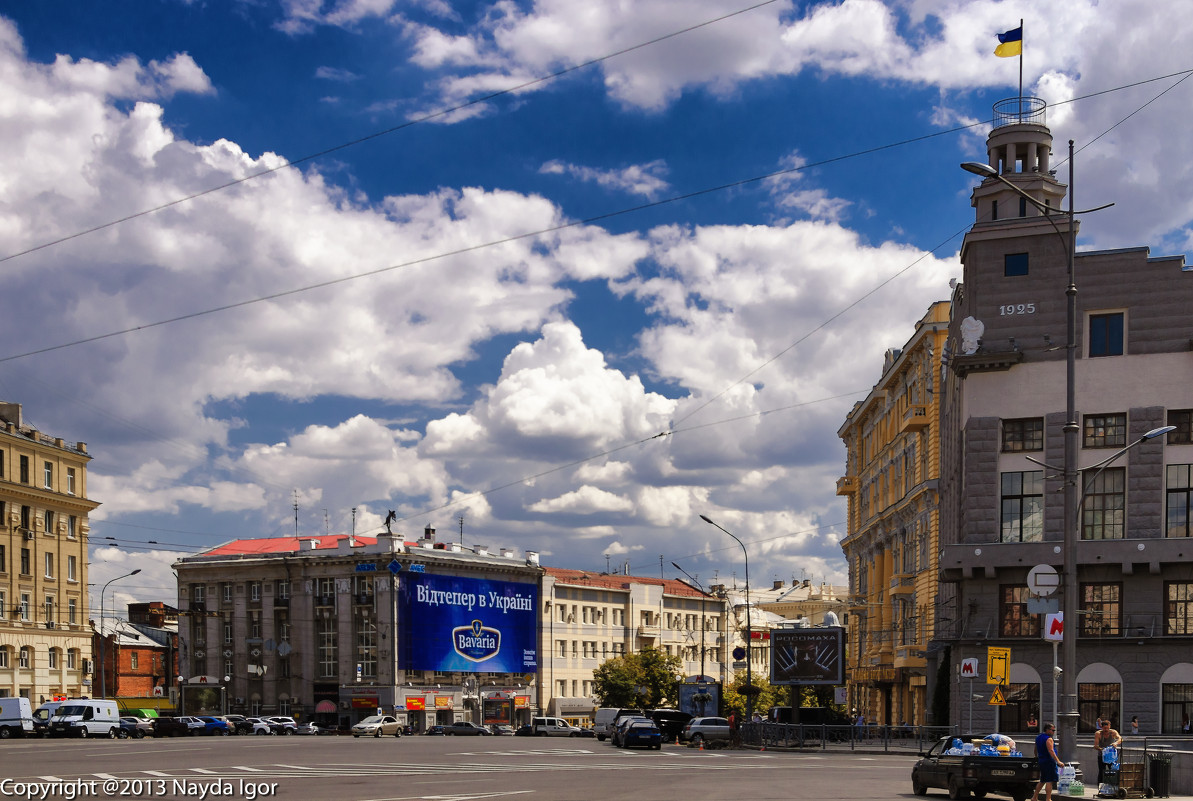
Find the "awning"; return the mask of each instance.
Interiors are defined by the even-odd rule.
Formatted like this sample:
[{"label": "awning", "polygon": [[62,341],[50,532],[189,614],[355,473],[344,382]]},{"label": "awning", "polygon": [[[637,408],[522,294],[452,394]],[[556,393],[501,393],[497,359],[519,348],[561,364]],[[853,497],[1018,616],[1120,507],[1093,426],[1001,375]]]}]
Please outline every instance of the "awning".
[{"label": "awning", "polygon": [[324,700],[317,703],[314,710],[316,714],[325,713],[335,713],[337,708],[334,702],[328,700]]}]

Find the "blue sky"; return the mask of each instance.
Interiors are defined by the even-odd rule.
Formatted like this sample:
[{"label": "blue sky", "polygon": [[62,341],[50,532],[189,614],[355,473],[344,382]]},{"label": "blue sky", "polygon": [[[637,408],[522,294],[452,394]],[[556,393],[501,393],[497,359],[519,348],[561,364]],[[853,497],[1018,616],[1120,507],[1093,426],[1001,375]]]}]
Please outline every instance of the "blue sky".
[{"label": "blue sky", "polygon": [[[545,564],[599,570],[609,563],[651,576],[675,560],[705,580],[741,577],[740,549],[698,518],[705,513],[748,542],[754,583],[799,577],[844,584],[844,506],[833,492],[845,460],[836,429],[879,376],[884,349],[901,346],[931,302],[947,297],[962,233],[973,220],[964,160],[981,160],[992,103],[1017,92],[1019,60],[994,58],[995,35],[1024,21],[1024,92],[1047,99],[1061,179],[1066,139],[1078,141],[1078,206],[1117,203],[1084,223],[1081,249],[1150,245],[1154,256],[1189,252],[1193,194],[1186,32],[1193,9],[1120,3],[934,2],[729,3],[724,0],[482,3],[286,0],[97,4],[43,0],[0,10],[0,248],[10,306],[0,323],[0,393],[43,430],[90,445],[90,495],[103,503],[93,518],[93,582],[143,566],[120,600],[173,598],[172,558],[228,539],[293,533],[296,496],[302,533],[343,532],[375,533],[390,508],[411,540],[428,524],[467,543],[541,551]],[[236,185],[46,247],[39,246],[234,181]],[[24,354],[139,326],[142,330],[32,355]]]}]

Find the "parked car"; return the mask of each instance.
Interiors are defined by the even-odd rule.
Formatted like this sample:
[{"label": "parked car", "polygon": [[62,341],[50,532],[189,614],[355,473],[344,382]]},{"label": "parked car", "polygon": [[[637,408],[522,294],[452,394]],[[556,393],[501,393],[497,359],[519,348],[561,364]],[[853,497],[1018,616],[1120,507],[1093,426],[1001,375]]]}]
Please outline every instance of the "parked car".
[{"label": "parked car", "polygon": [[622,718],[629,716],[643,716],[642,709],[630,708],[602,707],[596,711],[594,719],[594,727],[597,739],[602,742],[607,738],[611,737],[618,721]]},{"label": "parked car", "polygon": [[497,724],[489,726],[493,735],[513,735],[515,732],[512,726]]},{"label": "parked car", "polygon": [[279,725],[283,728],[278,734],[289,735],[294,734],[298,724],[294,718],[286,716],[271,716],[262,719]]},{"label": "parked car", "polygon": [[148,734],[153,736],[154,732],[151,720],[143,718],[131,717],[121,717],[119,720],[120,730],[119,735],[123,738],[127,738],[142,739]]},{"label": "parked car", "polygon": [[610,737],[612,745],[616,747],[622,747],[623,743],[623,734],[630,725],[635,722],[647,722],[654,723],[650,719],[638,714],[637,716],[628,716],[618,719],[617,723]]},{"label": "parked car", "polygon": [[403,731],[403,726],[396,718],[390,715],[374,715],[365,718],[351,727],[352,737],[368,736],[377,737],[388,735],[401,738]]},{"label": "parked car", "polygon": [[596,731],[592,728],[577,728],[570,736],[574,737],[589,738],[596,738]]},{"label": "parked car", "polygon": [[444,727],[444,734],[451,736],[489,736],[490,732],[482,726],[468,721],[458,721]]},{"label": "parked car", "polygon": [[231,726],[225,721],[219,718],[212,716],[198,716],[198,720],[202,721],[204,728],[200,733],[212,736],[228,736],[231,732]]},{"label": "parked car", "polygon": [[621,748],[645,747],[661,750],[662,742],[662,733],[655,723],[648,721],[633,721],[621,731],[619,739]]},{"label": "parked car", "polygon": [[254,717],[244,718],[251,726],[251,733],[255,735],[271,735],[280,733],[283,727],[279,724],[273,723],[263,719]]},{"label": "parked car", "polygon": [[519,727],[514,733],[515,736],[535,736],[535,734],[533,726],[527,724]]},{"label": "parked car", "polygon": [[715,740],[728,741],[730,737],[730,729],[728,719],[719,717],[696,717],[689,721],[684,729],[682,737],[684,741],[698,745],[706,741],[711,741]]},{"label": "parked car", "polygon": [[228,723],[231,728],[231,734],[236,735],[253,733],[254,725],[245,716],[239,715],[226,715],[222,718]]},{"label": "parked car", "polygon": [[188,735],[191,731],[186,719],[179,717],[173,717],[167,716],[154,718],[152,722],[153,734],[155,738],[182,736]]},{"label": "parked car", "polygon": [[535,730],[535,734],[539,736],[569,736],[573,737],[578,736],[579,729],[561,718],[555,717],[534,717],[531,724]]},{"label": "parked car", "polygon": [[431,736],[442,736],[446,734],[446,727],[442,725],[434,725],[429,727],[424,733],[424,735]]},{"label": "parked car", "polygon": [[0,739],[7,739],[14,736],[33,736],[34,732],[33,712],[29,699],[24,697],[6,697],[0,699]]},{"label": "parked car", "polygon": [[187,734],[191,736],[202,735],[207,733],[207,727],[205,722],[195,716],[181,716],[179,719],[186,723],[188,730]]},{"label": "parked car", "polygon": [[682,733],[688,722],[692,719],[693,715],[674,709],[657,709],[647,714],[653,720],[660,730],[664,738],[669,742],[674,742]]},{"label": "parked car", "polygon": [[294,734],[298,735],[322,735],[335,734],[335,730],[318,726],[313,722],[309,722],[301,723],[296,727]]}]

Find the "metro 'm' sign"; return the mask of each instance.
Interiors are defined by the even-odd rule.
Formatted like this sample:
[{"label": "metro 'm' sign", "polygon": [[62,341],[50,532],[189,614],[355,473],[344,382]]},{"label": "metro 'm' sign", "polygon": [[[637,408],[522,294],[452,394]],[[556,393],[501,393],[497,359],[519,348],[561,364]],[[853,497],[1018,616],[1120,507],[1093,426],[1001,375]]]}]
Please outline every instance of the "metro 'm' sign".
[{"label": "metro 'm' sign", "polygon": [[1043,638],[1048,641],[1062,641],[1064,631],[1063,612],[1046,614],[1043,632]]}]

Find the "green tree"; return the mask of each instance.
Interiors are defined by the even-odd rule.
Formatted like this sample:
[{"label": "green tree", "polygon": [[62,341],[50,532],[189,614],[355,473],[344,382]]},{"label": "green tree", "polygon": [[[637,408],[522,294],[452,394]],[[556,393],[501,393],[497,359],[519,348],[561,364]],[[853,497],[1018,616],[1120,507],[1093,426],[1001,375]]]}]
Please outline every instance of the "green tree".
[{"label": "green tree", "polygon": [[[786,697],[785,689],[773,687],[765,675],[754,674],[752,678],[754,690],[753,710],[764,714],[773,706],[782,705],[778,699]],[[725,714],[732,710],[738,713],[739,717],[745,714],[748,707],[745,689],[746,685],[746,673],[742,671],[736,675],[734,680],[729,686],[725,688],[723,700]]]},{"label": "green tree", "polygon": [[594,670],[594,692],[603,706],[656,708],[676,703],[678,699],[678,686],[681,679],[682,662],[678,656],[669,655],[660,650],[648,647],[635,654],[627,654],[607,660]]}]

